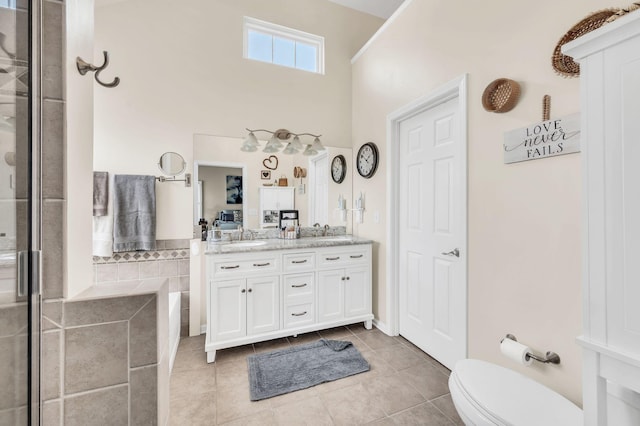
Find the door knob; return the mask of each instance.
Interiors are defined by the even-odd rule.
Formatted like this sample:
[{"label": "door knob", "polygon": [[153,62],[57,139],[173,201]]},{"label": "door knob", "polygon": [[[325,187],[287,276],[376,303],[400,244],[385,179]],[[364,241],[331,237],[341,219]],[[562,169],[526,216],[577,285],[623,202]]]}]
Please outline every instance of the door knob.
[{"label": "door knob", "polygon": [[460,256],[460,252],[459,252],[458,248],[455,248],[455,249],[449,252],[443,252],[440,254],[447,256],[453,256],[458,257]]}]

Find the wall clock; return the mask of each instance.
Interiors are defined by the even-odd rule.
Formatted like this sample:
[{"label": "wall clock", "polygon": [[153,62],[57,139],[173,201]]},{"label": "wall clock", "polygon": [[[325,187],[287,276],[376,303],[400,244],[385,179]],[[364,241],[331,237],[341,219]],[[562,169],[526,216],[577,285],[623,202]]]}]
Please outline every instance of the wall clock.
[{"label": "wall clock", "polygon": [[346,165],[346,158],[342,155],[338,155],[333,158],[331,165],[331,174],[333,181],[339,184],[343,182],[345,178],[347,166]]},{"label": "wall clock", "polygon": [[368,142],[361,146],[357,154],[356,160],[356,164],[358,172],[362,177],[367,178],[371,178],[375,173],[377,169],[379,157],[378,149],[374,143]]}]

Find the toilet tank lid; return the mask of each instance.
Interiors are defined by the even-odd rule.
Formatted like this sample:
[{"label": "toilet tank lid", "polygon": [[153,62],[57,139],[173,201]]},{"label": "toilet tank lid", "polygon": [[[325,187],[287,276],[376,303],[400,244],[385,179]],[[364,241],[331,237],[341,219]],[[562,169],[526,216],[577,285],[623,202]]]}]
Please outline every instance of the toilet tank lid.
[{"label": "toilet tank lid", "polygon": [[475,406],[506,424],[521,425],[583,425],[583,414],[581,409],[563,396],[539,383],[517,372],[485,361],[469,359],[456,362],[453,373],[458,384]]}]

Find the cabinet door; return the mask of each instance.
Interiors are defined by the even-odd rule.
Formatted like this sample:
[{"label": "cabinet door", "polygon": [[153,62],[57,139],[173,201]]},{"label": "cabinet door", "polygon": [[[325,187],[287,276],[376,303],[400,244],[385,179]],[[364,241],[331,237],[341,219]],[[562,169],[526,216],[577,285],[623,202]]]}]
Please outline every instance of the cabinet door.
[{"label": "cabinet door", "polygon": [[277,194],[278,210],[287,210],[294,209],[294,187],[287,187],[285,188],[278,188]]},{"label": "cabinet door", "polygon": [[246,336],[246,288],[244,279],[235,279],[237,280],[219,281],[211,284],[214,291],[211,292],[212,299],[211,306],[216,310],[210,314],[213,325],[215,340],[226,340]]},{"label": "cabinet door", "polygon": [[344,292],[345,296],[345,316],[348,317],[366,314],[371,312],[371,304],[370,285],[369,272],[367,268],[363,267],[357,268],[347,268],[345,271]]},{"label": "cabinet door", "polygon": [[318,271],[318,321],[322,322],[342,319],[344,316],[344,295],[343,288],[345,280],[344,269],[337,270]]},{"label": "cabinet door", "polygon": [[263,278],[259,277],[247,279],[247,335],[253,335],[280,329],[280,320],[279,285],[279,276]]}]

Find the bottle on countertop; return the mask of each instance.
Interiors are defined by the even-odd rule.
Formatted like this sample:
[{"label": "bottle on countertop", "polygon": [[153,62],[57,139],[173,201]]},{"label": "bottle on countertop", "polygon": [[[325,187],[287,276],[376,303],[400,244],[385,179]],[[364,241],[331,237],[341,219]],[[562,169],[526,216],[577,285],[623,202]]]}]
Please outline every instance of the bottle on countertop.
[{"label": "bottle on countertop", "polygon": [[203,218],[202,217],[199,221],[199,225],[201,226],[201,239],[202,241],[206,241],[207,240],[207,236],[208,224],[207,220]]}]

